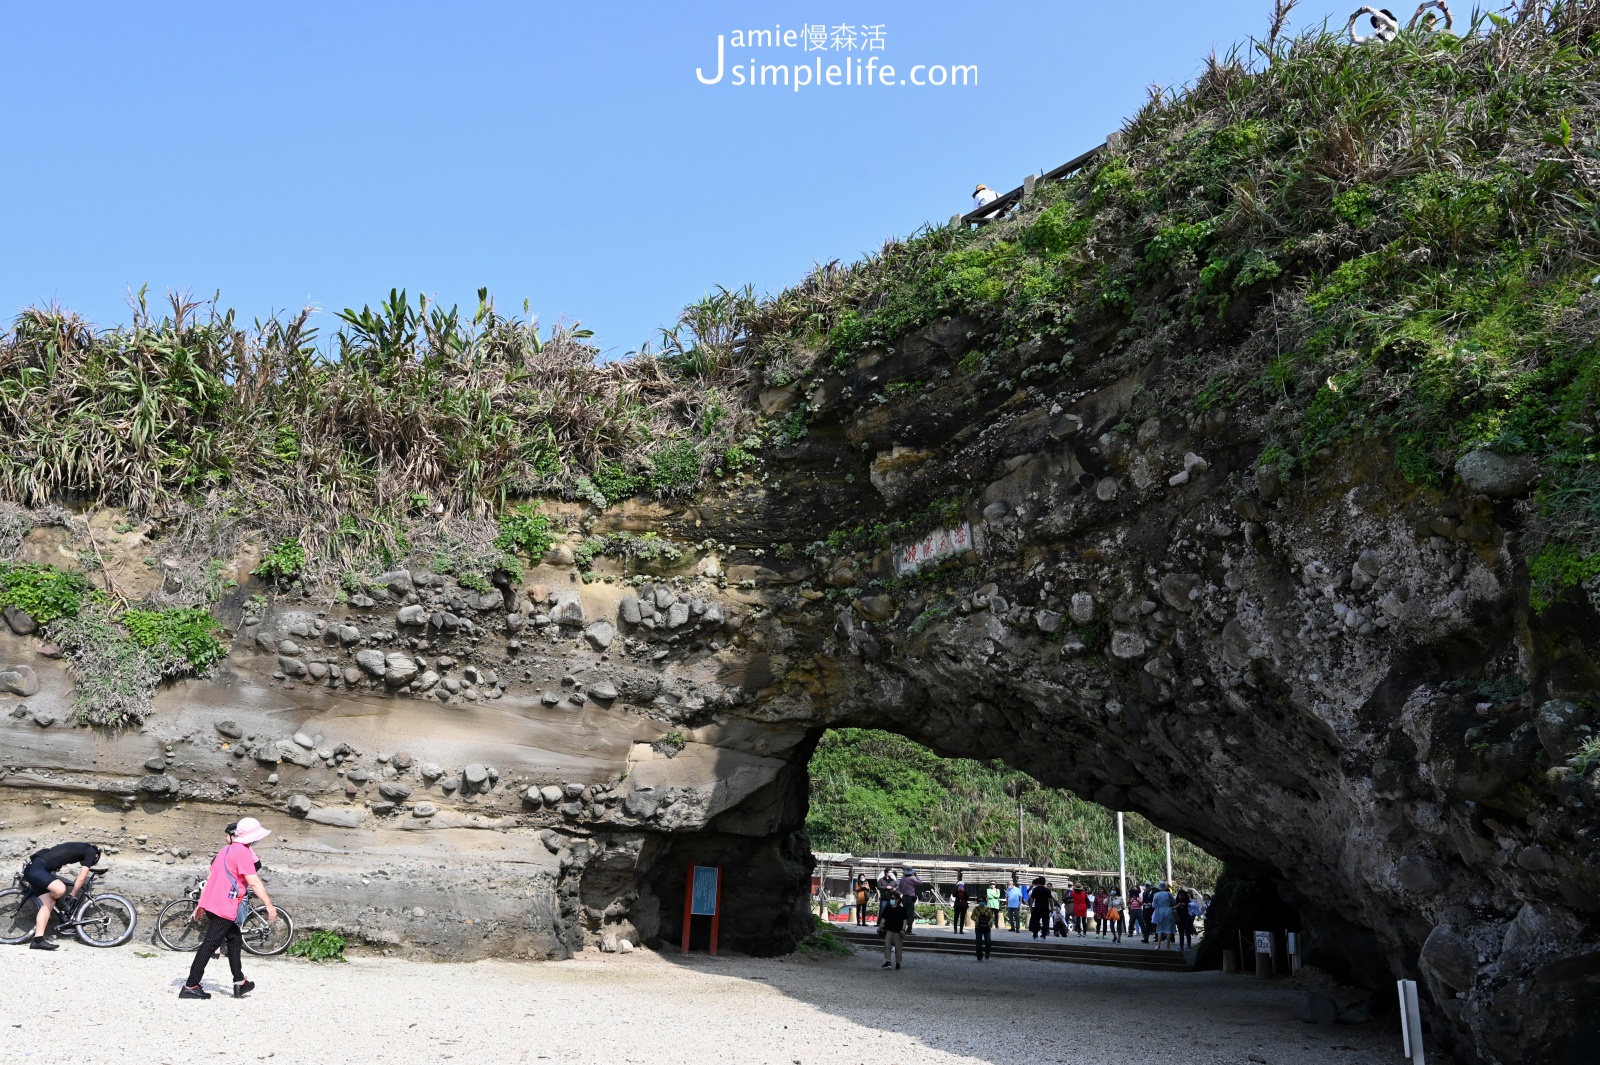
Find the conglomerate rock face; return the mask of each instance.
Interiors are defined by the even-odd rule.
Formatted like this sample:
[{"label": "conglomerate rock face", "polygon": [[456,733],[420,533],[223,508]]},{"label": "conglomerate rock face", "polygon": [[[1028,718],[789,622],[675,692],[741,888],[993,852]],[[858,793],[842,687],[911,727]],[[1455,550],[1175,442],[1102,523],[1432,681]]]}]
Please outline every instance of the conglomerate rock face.
[{"label": "conglomerate rock face", "polygon": [[[260,815],[278,830],[263,850],[276,894],[305,923],[341,926],[378,945],[446,956],[561,956],[580,947],[678,939],[687,864],[725,867],[723,941],[737,950],[786,951],[806,929],[805,763],[822,727],[854,725],[894,729],[949,755],[1000,759],[1114,809],[1134,809],[1275,887],[1300,912],[1312,960],[1381,987],[1398,975],[1421,980],[1431,1019],[1461,1053],[1518,1062],[1566,1061],[1599,1038],[1600,769],[1576,755],[1594,733],[1600,618],[1584,596],[1531,612],[1515,507],[1538,471],[1478,454],[1441,489],[1407,484],[1382,448],[1326,452],[1287,479],[1259,459],[1260,429],[1244,408],[1168,417],[1141,404],[1163,369],[1078,351],[1073,370],[1045,343],[1008,356],[1033,370],[1013,389],[978,388],[956,364],[982,337],[978,323],[948,317],[844,369],[761,397],[772,413],[805,403],[811,429],[747,473],[678,508],[555,504],[574,532],[520,583],[481,593],[418,569],[396,571],[342,605],[259,598],[248,580],[219,607],[233,650],[210,678],[165,688],[142,728],[113,733],[71,726],[72,679],[21,619],[0,640],[6,703],[0,706],[0,844],[13,859],[66,835],[108,842],[122,886],[154,901],[200,871],[226,817]],[[685,545],[671,568],[640,574],[604,560],[580,572],[570,548],[619,527]],[[893,506],[954,498],[938,521],[886,546],[846,534]],[[896,383],[916,381],[913,403],[876,402]]]}]

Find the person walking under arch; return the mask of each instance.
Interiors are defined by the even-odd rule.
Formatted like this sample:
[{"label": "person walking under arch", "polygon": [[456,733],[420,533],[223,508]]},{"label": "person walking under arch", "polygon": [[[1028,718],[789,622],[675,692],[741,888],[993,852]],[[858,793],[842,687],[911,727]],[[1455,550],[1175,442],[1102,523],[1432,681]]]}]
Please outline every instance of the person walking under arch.
[{"label": "person walking under arch", "polygon": [[917,900],[922,884],[913,867],[907,864],[897,886],[900,899],[905,912],[905,933],[910,936],[915,921]]},{"label": "person walking under arch", "polygon": [[1130,937],[1141,934],[1143,926],[1143,901],[1140,889],[1136,886],[1133,894],[1128,897],[1126,906],[1128,925],[1127,933]]},{"label": "person walking under arch", "polygon": [[241,962],[242,938],[239,924],[248,911],[247,893],[254,892],[266,907],[268,921],[276,922],[277,912],[258,874],[260,863],[251,846],[271,834],[257,819],[247,817],[226,828],[227,843],[214,858],[192,918],[198,922],[203,913],[207,919],[206,929],[194,956],[186,983],[178,993],[182,999],[207,999],[212,996],[200,986],[205,969],[214,952],[225,945],[233,982],[233,997],[242,998],[257,986],[244,976]]},{"label": "person walking under arch", "polygon": [[953,912],[954,934],[960,935],[964,934],[969,905],[968,895],[964,879],[957,881],[953,893]]},{"label": "person walking under arch", "polygon": [[1110,928],[1113,943],[1120,943],[1122,934],[1122,910],[1123,902],[1120,896],[1113,890],[1107,903],[1106,915]]},{"label": "person walking under arch", "polygon": [[1013,873],[1012,882],[1007,888],[1005,898],[1008,926],[1011,931],[1015,933],[1020,931],[1020,915],[1022,906],[1025,900],[1025,893],[1017,881],[1017,874]]},{"label": "person walking under arch", "polygon": [[853,892],[855,903],[855,924],[864,927],[867,923],[867,910],[870,902],[871,892],[870,881],[864,872],[856,876],[853,886]]},{"label": "person walking under arch", "polygon": [[993,919],[998,923],[1002,902],[1002,895],[998,884],[992,883],[986,888],[985,899],[985,904],[993,913]]},{"label": "person walking under arch", "polygon": [[1176,932],[1173,897],[1166,884],[1162,882],[1152,898],[1153,908],[1150,920],[1154,923],[1158,949],[1166,949],[1174,946]]},{"label": "person walking under arch", "polygon": [[1052,892],[1043,875],[1034,879],[1030,893],[1030,918],[1029,927],[1033,939],[1047,939],[1050,934],[1050,921],[1052,905]]},{"label": "person walking under arch", "polygon": [[981,962],[992,955],[992,928],[997,912],[992,906],[981,904],[974,910],[973,927],[977,960]]},{"label": "person walking under arch", "polygon": [[1074,886],[1071,893],[1073,920],[1073,925],[1079,937],[1085,937],[1087,933],[1087,915],[1089,911],[1089,903],[1088,892],[1081,883]]},{"label": "person walking under arch", "polygon": [[1191,949],[1195,932],[1195,907],[1189,891],[1185,889],[1178,891],[1174,905],[1174,915],[1178,938],[1178,949],[1186,950]]},{"label": "person walking under arch", "polygon": [[886,968],[890,966],[892,952],[894,968],[899,970],[903,956],[904,932],[906,925],[905,910],[900,897],[891,894],[879,915],[878,930],[884,941],[883,949],[884,959],[882,967]]},{"label": "person walking under arch", "polygon": [[1091,908],[1095,933],[1097,938],[1106,938],[1107,932],[1108,894],[1103,890],[1097,890],[1093,897]]}]

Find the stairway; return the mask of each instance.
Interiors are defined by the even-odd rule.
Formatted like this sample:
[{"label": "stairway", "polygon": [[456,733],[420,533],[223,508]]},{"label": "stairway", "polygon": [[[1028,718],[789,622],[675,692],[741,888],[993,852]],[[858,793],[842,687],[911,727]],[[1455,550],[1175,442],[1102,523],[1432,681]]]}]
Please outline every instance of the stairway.
[{"label": "stairway", "polygon": [[[994,959],[1024,959],[1075,963],[1160,971],[1190,971],[1192,963],[1183,951],[1109,945],[1109,941],[1090,939],[1052,939],[1040,941],[1014,938],[1008,934],[994,937],[992,955]],[[918,932],[906,937],[903,945],[908,952],[948,954],[971,958],[975,955],[971,934],[961,937],[933,932]],[[835,926],[831,930],[843,941],[859,949],[881,950],[882,941],[874,931],[862,931]]]}]

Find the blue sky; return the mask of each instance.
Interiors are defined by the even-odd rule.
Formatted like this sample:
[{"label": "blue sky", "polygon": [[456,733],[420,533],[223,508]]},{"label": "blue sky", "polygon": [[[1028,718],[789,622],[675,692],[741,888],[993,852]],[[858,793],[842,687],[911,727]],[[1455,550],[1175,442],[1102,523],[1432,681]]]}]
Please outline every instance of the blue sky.
[{"label": "blue sky", "polygon": [[[0,315],[54,300],[104,326],[126,321],[129,290],[217,292],[247,320],[309,304],[328,310],[376,302],[393,286],[468,305],[486,285],[504,310],[530,305],[543,322],[580,319],[612,355],[634,348],[715,284],[774,291],[800,278],[814,261],[855,258],[891,237],[964,209],[978,180],[1003,191],[1097,143],[1143,100],[1147,83],[1177,84],[1194,78],[1205,55],[1266,28],[1267,0],[1138,4],[821,1],[672,4],[613,3],[348,4],[1,3],[6,55],[0,79]],[[897,66],[976,65],[977,86],[735,87],[733,63],[840,64],[843,54]],[[699,84],[715,73],[718,33],[827,24],[829,48],[728,49],[722,83]],[[882,49],[838,49],[837,26],[882,26]],[[1310,3],[1294,19],[1300,27],[1346,9]]]}]

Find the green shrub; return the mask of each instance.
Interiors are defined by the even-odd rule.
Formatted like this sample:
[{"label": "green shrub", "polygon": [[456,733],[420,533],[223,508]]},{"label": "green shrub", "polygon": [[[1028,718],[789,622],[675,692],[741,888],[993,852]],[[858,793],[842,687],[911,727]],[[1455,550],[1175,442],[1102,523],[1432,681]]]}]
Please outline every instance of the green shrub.
[{"label": "green shrub", "polygon": [[124,628],[116,622],[108,605],[96,603],[87,606],[77,616],[60,618],[50,628],[50,636],[67,654],[74,677],[74,710],[78,722],[115,728],[138,725],[149,712],[151,699],[163,676],[162,664],[136,644]]},{"label": "green shrub", "polygon": [[1547,546],[1531,559],[1529,565],[1530,587],[1530,606],[1536,611],[1543,612],[1566,591],[1600,575],[1600,552],[1585,555],[1571,544],[1559,543]]},{"label": "green shrub", "polygon": [[1029,250],[1052,256],[1061,255],[1081,245],[1084,241],[1093,225],[1093,216],[1079,217],[1072,203],[1064,201],[1055,204],[1043,211],[1026,231],[1022,241]]},{"label": "green shrub", "polygon": [[1583,741],[1569,763],[1579,775],[1586,775],[1590,770],[1600,767],[1600,736],[1594,736]]},{"label": "green shrub", "polygon": [[84,574],[59,569],[52,565],[41,565],[25,562],[0,562],[0,607],[16,606],[42,625],[63,617],[70,617],[79,614],[84,598],[94,594]]},{"label": "green shrub", "polygon": [[291,579],[299,576],[304,572],[307,562],[307,552],[297,538],[286,538],[276,543],[265,553],[257,567],[252,571],[253,575],[271,579]]},{"label": "green shrub", "polygon": [[650,478],[651,487],[658,495],[667,496],[684,493],[697,485],[700,481],[702,466],[702,456],[699,448],[693,441],[680,440],[668,444],[657,450],[652,457],[652,468]]},{"label": "green shrub", "polygon": [[493,542],[494,547],[509,555],[520,551],[527,554],[533,561],[538,562],[555,542],[556,535],[549,518],[541,513],[532,504],[521,504],[508,514],[503,514],[499,520],[499,531]]},{"label": "green shrub", "polygon": [[597,467],[592,479],[594,484],[609,502],[617,502],[631,497],[636,494],[649,483],[649,478],[643,474],[632,470],[620,463],[603,463]]},{"label": "green shrub", "polygon": [[119,619],[138,647],[150,653],[160,662],[182,663],[195,672],[202,671],[227,654],[227,647],[218,636],[223,632],[222,626],[205,610],[196,608],[176,608],[163,610],[126,610]]},{"label": "green shrub", "polygon": [[574,562],[580,569],[589,570],[597,558],[604,556],[623,562],[646,565],[663,564],[671,567],[684,557],[684,551],[674,543],[660,538],[653,531],[642,536],[626,532],[618,532],[587,539],[574,550]]},{"label": "green shrub", "polygon": [[334,931],[318,929],[310,931],[297,938],[287,951],[290,956],[305,958],[314,962],[331,961],[346,962],[343,954],[347,944],[346,937]]}]

